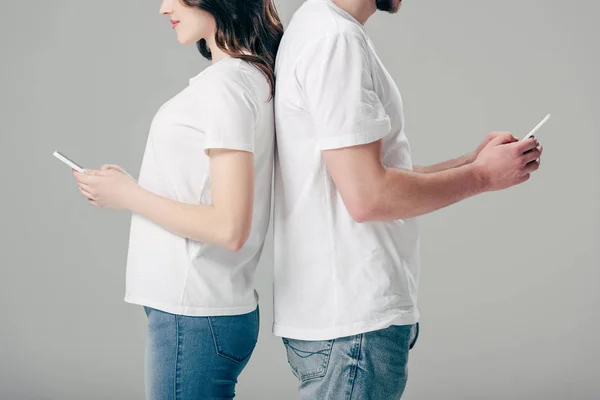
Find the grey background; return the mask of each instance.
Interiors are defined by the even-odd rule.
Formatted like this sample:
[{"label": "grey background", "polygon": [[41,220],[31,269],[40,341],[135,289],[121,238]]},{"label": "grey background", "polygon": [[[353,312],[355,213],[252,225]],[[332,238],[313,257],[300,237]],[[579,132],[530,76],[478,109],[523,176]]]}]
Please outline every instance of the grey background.
[{"label": "grey background", "polygon": [[[486,194],[422,218],[421,337],[412,355],[406,399],[600,399],[599,326],[599,194],[598,133],[600,37],[595,21],[600,9],[598,1],[520,0],[406,0],[399,15],[377,14],[367,25],[381,57],[403,92],[408,131],[416,164],[434,163],[472,150],[489,130],[508,130],[522,136],[548,112],[554,116],[538,135],[545,148],[541,170],[527,184],[499,193]],[[128,213],[93,209],[79,196],[68,169],[50,155],[56,148],[89,168],[115,162],[137,175],[151,118],[158,107],[207,65],[193,48],[178,45],[166,19],[157,14],[160,1],[2,0],[0,87],[0,178],[1,182],[0,233],[0,399],[142,399],[145,317],[141,309],[122,302],[129,219]],[[239,399],[295,399],[296,382],[287,366],[282,343],[270,334],[272,243],[269,239],[257,276],[262,308],[262,329],[259,345],[239,383]],[[276,2],[286,25],[301,0]]]}]

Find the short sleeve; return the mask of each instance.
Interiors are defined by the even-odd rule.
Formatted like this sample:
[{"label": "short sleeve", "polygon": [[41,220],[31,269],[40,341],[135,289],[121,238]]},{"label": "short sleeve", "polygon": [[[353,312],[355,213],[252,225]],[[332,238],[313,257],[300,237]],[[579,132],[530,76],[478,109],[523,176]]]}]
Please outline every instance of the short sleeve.
[{"label": "short sleeve", "polygon": [[307,108],[311,115],[315,126],[318,145],[321,150],[335,149],[374,142],[386,136],[390,130],[390,121],[380,100],[375,92],[371,72],[371,67],[366,39],[357,33],[347,32],[333,35],[324,38],[304,51],[297,65],[296,74]]},{"label": "short sleeve", "polygon": [[210,149],[227,149],[254,152],[255,127],[258,115],[256,97],[241,73],[235,73],[228,76],[215,77],[202,89],[207,91],[202,107],[202,118],[200,130],[205,134],[204,149],[206,153]]}]

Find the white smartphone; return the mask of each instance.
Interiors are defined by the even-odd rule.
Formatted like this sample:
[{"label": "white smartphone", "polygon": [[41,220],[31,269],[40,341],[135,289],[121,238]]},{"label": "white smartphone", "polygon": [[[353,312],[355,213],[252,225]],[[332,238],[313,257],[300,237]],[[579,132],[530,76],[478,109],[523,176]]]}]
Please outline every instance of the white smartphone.
[{"label": "white smartphone", "polygon": [[83,173],[84,172],[82,167],[59,152],[57,151],[56,150],[53,154],[54,156],[69,166],[73,169],[81,173]]},{"label": "white smartphone", "polygon": [[547,122],[551,115],[549,114],[543,119],[521,140],[525,140],[532,136],[536,131],[540,129],[542,125],[543,125]]}]

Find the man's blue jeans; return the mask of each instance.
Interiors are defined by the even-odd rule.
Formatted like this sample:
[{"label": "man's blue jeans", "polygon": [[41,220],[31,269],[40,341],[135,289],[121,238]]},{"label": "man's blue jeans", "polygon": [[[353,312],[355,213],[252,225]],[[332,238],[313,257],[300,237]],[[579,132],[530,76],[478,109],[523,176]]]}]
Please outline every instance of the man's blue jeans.
[{"label": "man's blue jeans", "polygon": [[146,396],[148,400],[161,400],[234,399],[235,389],[238,377],[248,362],[256,344],[259,330],[259,314],[258,309],[248,314],[232,316],[204,317],[194,317],[175,315],[145,307],[148,318],[148,331],[146,353]]},{"label": "man's blue jeans", "polygon": [[394,326],[381,330],[337,339],[321,341],[306,341],[283,338],[289,363],[294,373],[300,382],[299,391],[301,400],[399,400],[403,394],[407,380],[408,353],[417,340],[419,325]]}]

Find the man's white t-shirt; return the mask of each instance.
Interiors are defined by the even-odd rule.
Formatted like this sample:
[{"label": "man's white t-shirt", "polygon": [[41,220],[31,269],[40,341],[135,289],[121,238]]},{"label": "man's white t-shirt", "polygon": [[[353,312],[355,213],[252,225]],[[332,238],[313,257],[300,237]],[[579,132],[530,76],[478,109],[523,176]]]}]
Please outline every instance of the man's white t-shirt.
[{"label": "man's white t-shirt", "polygon": [[379,59],[363,26],[349,14],[329,0],[308,0],[295,14],[283,37],[276,61],[276,91],[275,104],[276,134],[274,223],[275,267],[274,297],[275,301],[274,333],[279,336],[305,340],[324,340],[352,335],[385,328],[394,325],[415,324],[420,317],[416,305],[419,274],[419,235],[415,219],[378,222],[357,223],[350,216],[324,162],[322,151],[369,143],[382,139],[383,164],[387,167],[411,170],[412,166],[409,143],[403,129],[402,99],[396,84]]},{"label": "man's white t-shirt", "polygon": [[254,156],[255,178],[254,208],[250,237],[240,251],[233,252],[221,247],[195,241],[173,234],[140,215],[132,215],[126,281],[125,301],[150,307],[174,314],[198,316],[238,315],[253,311],[256,307],[258,297],[254,289],[254,272],[261,253],[270,217],[274,135],[273,105],[271,100],[269,83],[263,74],[251,64],[235,58],[225,58],[210,66],[190,81],[190,85],[161,107],[152,122],[139,177],[139,184],[151,192],[179,202],[202,205],[211,205],[210,160],[206,153],[209,148],[231,149],[252,152]]}]

